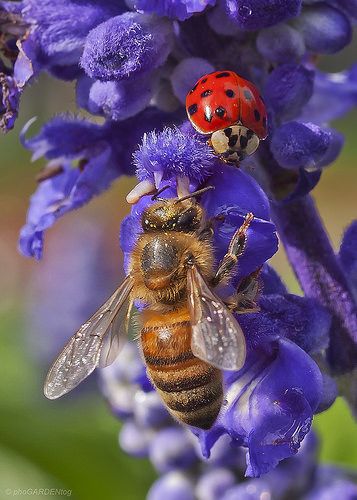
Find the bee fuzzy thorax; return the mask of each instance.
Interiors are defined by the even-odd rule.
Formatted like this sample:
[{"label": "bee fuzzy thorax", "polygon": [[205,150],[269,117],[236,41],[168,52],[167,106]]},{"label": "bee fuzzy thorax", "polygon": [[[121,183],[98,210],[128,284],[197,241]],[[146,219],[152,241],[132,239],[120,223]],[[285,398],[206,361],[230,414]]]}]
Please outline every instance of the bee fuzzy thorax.
[{"label": "bee fuzzy thorax", "polygon": [[202,273],[207,279],[212,278],[214,259],[211,243],[198,240],[194,234],[175,231],[165,233],[155,232],[141,235],[131,256],[130,271],[135,278],[138,295],[142,301],[155,309],[163,309],[186,300],[187,262],[192,258],[200,268]]}]

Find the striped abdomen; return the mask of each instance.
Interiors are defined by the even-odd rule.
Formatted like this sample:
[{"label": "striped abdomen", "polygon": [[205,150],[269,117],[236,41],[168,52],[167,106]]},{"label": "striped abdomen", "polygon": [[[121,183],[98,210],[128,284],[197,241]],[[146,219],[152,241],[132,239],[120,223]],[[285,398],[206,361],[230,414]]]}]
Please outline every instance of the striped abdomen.
[{"label": "striped abdomen", "polygon": [[191,350],[191,329],[188,309],[163,314],[150,311],[144,312],[143,319],[144,326],[141,332],[141,341],[143,354],[145,359],[149,376],[172,415],[184,423],[204,429],[211,428],[220,410],[223,396],[222,377],[220,370],[195,357]]}]

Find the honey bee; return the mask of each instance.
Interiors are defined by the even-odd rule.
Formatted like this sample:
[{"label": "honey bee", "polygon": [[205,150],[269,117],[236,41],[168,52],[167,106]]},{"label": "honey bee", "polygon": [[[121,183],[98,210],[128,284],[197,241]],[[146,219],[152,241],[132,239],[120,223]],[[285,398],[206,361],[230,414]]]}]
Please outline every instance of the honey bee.
[{"label": "honey bee", "polygon": [[128,326],[131,306],[136,299],[146,304],[141,316],[140,344],[148,375],[170,413],[179,421],[203,429],[209,429],[216,419],[221,407],[223,398],[222,370],[238,370],[244,365],[246,354],[246,344],[243,332],[232,312],[248,312],[257,310],[256,299],[259,292],[258,270],[239,283],[236,294],[225,303],[213,290],[218,285],[229,280],[239,257],[244,251],[249,226],[253,219],[253,214],[248,213],[243,224],[233,235],[226,254],[215,271],[213,240],[215,220],[207,220],[203,209],[195,200],[206,188],[181,198],[161,199],[156,197],[155,202],[144,210],[142,217],[142,233],[138,238],[132,254],[128,276],[108,300],[72,337],[54,362],[47,375],[43,393],[50,399],[55,399],[72,390],[98,366],[106,366],[114,361],[123,345]]}]

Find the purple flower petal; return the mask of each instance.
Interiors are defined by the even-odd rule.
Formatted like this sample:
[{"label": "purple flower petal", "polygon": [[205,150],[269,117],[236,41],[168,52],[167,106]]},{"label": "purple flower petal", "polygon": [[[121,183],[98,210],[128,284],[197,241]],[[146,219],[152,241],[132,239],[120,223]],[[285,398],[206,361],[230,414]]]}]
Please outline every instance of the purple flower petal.
[{"label": "purple flower petal", "polygon": [[159,478],[151,487],[147,496],[147,500],[160,500],[164,499],[173,500],[195,500],[193,486],[188,474],[186,476],[184,473],[177,471],[172,471]]},{"label": "purple flower petal", "polygon": [[164,16],[181,21],[183,21],[195,14],[203,11],[207,6],[211,6],[215,4],[215,0],[163,0],[134,0],[133,6],[136,10],[148,13],[154,13],[160,16]]},{"label": "purple flower petal", "polygon": [[283,120],[290,120],[297,117],[300,113],[303,107],[312,96],[314,83],[314,72],[301,65],[289,64],[285,64],[276,68],[268,77],[265,84],[264,93],[267,102],[272,108],[277,116]]},{"label": "purple flower petal", "polygon": [[280,0],[226,0],[226,7],[230,16],[235,20],[240,27],[247,30],[256,30],[277,24],[280,22],[298,15],[301,7],[301,0],[287,0],[283,2]]},{"label": "purple flower petal", "polygon": [[282,167],[291,169],[306,168],[319,168],[336,159],[342,147],[342,136],[337,132],[331,129],[324,129],[312,123],[302,123],[293,121],[285,124],[275,130],[271,143],[271,150],[275,158]]},{"label": "purple flower petal", "polygon": [[237,279],[250,273],[259,267],[276,252],[278,244],[274,226],[270,221],[269,204],[265,194],[252,178],[236,168],[220,163],[212,176],[208,179],[207,184],[214,186],[215,190],[210,190],[202,196],[202,204],[206,211],[208,217],[214,217],[218,215],[224,216],[224,221],[217,225],[214,240],[217,260],[222,258],[234,233],[242,223],[248,212],[252,212],[255,217],[247,233],[247,247],[239,260],[238,273]]},{"label": "purple flower petal", "polygon": [[[312,97],[303,110],[300,119],[304,121],[309,120],[320,125],[340,117],[357,105],[357,65],[353,65],[349,70],[337,73],[332,73],[328,74],[317,71],[315,76],[314,91]],[[328,106],[325,105],[328,101]]]},{"label": "purple flower petal", "polygon": [[193,57],[184,59],[178,63],[170,77],[171,82],[175,96],[184,104],[187,94],[195,84],[199,78],[206,74],[213,72],[216,69],[206,60],[201,58]]},{"label": "purple flower petal", "polygon": [[272,267],[265,263],[261,272],[260,277],[263,283],[263,291],[264,295],[274,294],[278,294],[283,295],[288,292],[286,288],[277,272]]},{"label": "purple flower petal", "polygon": [[[145,75],[132,81],[124,81],[120,82],[110,81],[107,82],[95,81],[88,90],[87,103],[83,106],[91,113],[97,115],[101,115],[116,121],[123,120],[136,115],[147,107],[153,95],[154,89],[154,80],[152,75]],[[83,100],[83,92],[81,98]]]},{"label": "purple flower petal", "polygon": [[154,431],[138,425],[133,421],[128,421],[123,424],[119,436],[119,442],[122,449],[129,454],[135,457],[143,458],[148,456],[148,452],[150,444],[155,436]]},{"label": "purple flower petal", "polygon": [[185,429],[177,426],[178,427],[168,427],[158,432],[150,445],[149,454],[150,460],[158,471],[158,472],[163,473],[178,469],[184,469],[189,467],[197,460],[197,456],[189,435]]},{"label": "purple flower petal", "polygon": [[103,81],[114,80],[120,80],[150,72],[163,64],[166,60],[171,50],[173,38],[172,25],[168,20],[153,17],[131,12],[128,12],[110,19],[91,31],[87,37],[81,61],[81,65],[89,77]]},{"label": "purple flower petal", "polygon": [[226,4],[225,0],[217,0],[215,8],[208,10],[207,15],[207,20],[210,27],[213,31],[219,35],[236,37],[234,38],[238,39],[244,39],[246,36],[246,34],[229,15],[226,8]]},{"label": "purple flower petal", "polygon": [[248,357],[244,369],[226,376],[227,391],[225,397],[225,403],[214,426],[208,431],[195,431],[199,436],[203,453],[209,455],[210,450],[220,435],[226,432],[234,439],[248,448],[246,475],[256,477],[267,472],[274,467],[283,459],[296,454],[302,440],[310,429],[313,414],[317,407],[321,396],[322,386],[321,374],[316,364],[306,353],[290,341],[280,339],[276,345],[276,350],[268,354],[257,350]]},{"label": "purple flower petal", "polygon": [[316,301],[306,298],[290,294],[281,295],[277,294],[265,295],[264,291],[259,303],[261,309],[259,313],[240,315],[237,318],[244,331],[248,345],[253,349],[280,337],[283,337],[291,340],[304,350],[311,354],[316,354],[327,348],[329,339],[329,332],[331,321],[329,313]]},{"label": "purple flower petal", "polygon": [[321,399],[315,413],[320,413],[325,411],[332,406],[338,396],[338,387],[336,382],[333,378],[326,374],[327,373],[322,372],[322,383],[323,381]]},{"label": "purple flower petal", "polygon": [[236,480],[234,473],[230,470],[225,468],[214,468],[201,475],[197,483],[195,491],[198,500],[217,500],[221,499],[225,492],[235,484]]},{"label": "purple flower petal", "polygon": [[47,66],[77,66],[83,49],[85,39],[90,30],[110,17],[119,14],[123,11],[122,3],[112,0],[104,0],[100,2],[95,1],[79,2],[72,0],[43,0],[39,2],[31,0],[24,0],[22,12],[25,19],[29,22],[34,22],[36,41],[42,52],[43,63]]},{"label": "purple flower petal", "polygon": [[325,3],[318,3],[317,5],[305,6],[300,15],[292,21],[292,25],[303,35],[307,49],[315,53],[330,54],[340,51],[351,42],[352,34],[352,30],[351,25],[348,19],[341,11],[330,6]]},{"label": "purple flower petal", "polygon": [[304,40],[300,32],[287,24],[282,23],[275,26],[259,31],[256,41],[257,49],[267,61],[269,61],[280,64],[289,63],[293,61],[298,61],[304,54],[306,49]]},{"label": "purple flower petal", "polygon": [[21,229],[19,244],[20,250],[24,255],[38,259],[42,258],[43,246],[43,232],[53,225],[57,219],[66,213],[82,206],[95,196],[108,188],[111,183],[118,175],[117,169],[109,167],[110,150],[104,149],[103,151],[87,163],[83,171],[75,170],[69,165],[62,165],[63,172],[53,178],[42,182],[31,199],[26,225]]}]

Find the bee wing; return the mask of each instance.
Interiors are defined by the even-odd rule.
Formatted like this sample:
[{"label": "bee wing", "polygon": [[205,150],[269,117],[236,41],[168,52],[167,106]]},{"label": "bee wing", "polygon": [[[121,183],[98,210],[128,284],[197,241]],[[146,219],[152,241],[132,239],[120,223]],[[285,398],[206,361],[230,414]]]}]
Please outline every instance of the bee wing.
[{"label": "bee wing", "polygon": [[117,316],[123,306],[128,300],[130,292],[133,287],[133,278],[129,275],[113,294],[86,323],[83,324],[79,329],[71,338],[52,365],[47,375],[44,387],[44,393],[47,398],[51,399],[55,399],[65,394],[73,389],[88,376],[89,376],[98,365],[101,357],[104,341],[107,334],[113,332],[109,338],[112,339],[105,350],[105,359],[109,362],[114,360],[111,353],[112,349],[118,353],[118,339],[114,340],[115,328],[116,330],[116,335],[123,333],[123,328],[118,330]]},{"label": "bee wing", "polygon": [[103,343],[101,348],[98,366],[101,368],[108,366],[113,363],[118,356],[124,344],[123,340],[128,331],[129,327],[130,315],[133,302],[124,298],[124,302],[113,318],[107,331],[103,339]]},{"label": "bee wing", "polygon": [[239,370],[244,364],[246,356],[246,341],[242,330],[237,321],[221,300],[214,294],[206,283],[196,267],[193,266],[188,272],[188,299],[192,329],[192,333],[191,348],[194,355],[199,358],[218,368],[226,370]]}]

